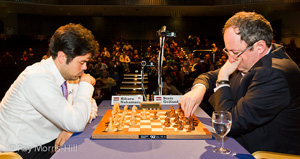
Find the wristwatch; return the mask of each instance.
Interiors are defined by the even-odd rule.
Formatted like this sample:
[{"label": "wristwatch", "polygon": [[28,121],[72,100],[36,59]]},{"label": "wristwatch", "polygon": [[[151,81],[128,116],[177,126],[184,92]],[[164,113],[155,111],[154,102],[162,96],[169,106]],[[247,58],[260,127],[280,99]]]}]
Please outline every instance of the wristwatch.
[{"label": "wristwatch", "polygon": [[216,87],[218,87],[220,85],[224,84],[228,84],[229,86],[230,82],[227,80],[219,80],[221,81],[216,81]]}]

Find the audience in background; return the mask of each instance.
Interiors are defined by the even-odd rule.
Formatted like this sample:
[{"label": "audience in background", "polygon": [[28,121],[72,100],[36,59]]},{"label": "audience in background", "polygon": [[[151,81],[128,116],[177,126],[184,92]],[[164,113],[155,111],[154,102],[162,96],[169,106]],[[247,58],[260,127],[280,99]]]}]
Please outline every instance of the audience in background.
[{"label": "audience in background", "polygon": [[[203,43],[201,43],[200,37],[190,35],[188,41],[186,49],[184,49],[175,41],[179,41],[179,39],[170,39],[165,43],[163,70],[162,69],[164,79],[168,76],[173,78],[173,86],[176,87],[183,95],[190,87],[189,82],[193,81],[201,73],[220,68],[227,61],[227,56],[222,52],[218,46],[220,42],[218,41],[210,41],[209,39],[205,39]],[[145,60],[149,65],[151,61],[156,66],[152,67],[146,67],[145,72],[149,74],[149,80],[154,82],[149,83],[147,93],[151,94],[156,91],[157,85],[157,66],[158,54],[160,50],[158,42],[142,44],[143,43],[134,43],[122,40],[122,44],[120,41],[102,46],[103,46],[101,53],[96,53],[87,65],[86,73],[89,73],[96,78],[103,78],[102,71],[104,70],[108,70],[107,76],[113,79],[116,84],[110,88],[114,87],[113,90],[115,94],[120,87],[125,73],[130,73],[139,72],[141,68],[141,61]],[[17,66],[22,65],[22,70],[27,66],[34,62],[41,60],[43,54],[38,52],[33,52],[34,47],[29,47],[29,49],[24,49],[23,54],[11,54],[9,50],[4,52],[0,59],[0,63],[2,71],[11,66],[17,67]],[[300,64],[299,49],[296,45],[294,39],[291,39],[290,43],[286,47],[287,53],[294,59],[297,64]],[[205,53],[193,52],[193,50],[203,50],[206,49],[211,49],[211,52]],[[102,91],[103,97],[108,97],[105,90]],[[101,85],[101,89],[105,89],[103,87],[105,80]],[[165,88],[170,88],[168,83]],[[46,54],[45,59],[48,57]],[[154,90],[150,88],[151,86]]]}]

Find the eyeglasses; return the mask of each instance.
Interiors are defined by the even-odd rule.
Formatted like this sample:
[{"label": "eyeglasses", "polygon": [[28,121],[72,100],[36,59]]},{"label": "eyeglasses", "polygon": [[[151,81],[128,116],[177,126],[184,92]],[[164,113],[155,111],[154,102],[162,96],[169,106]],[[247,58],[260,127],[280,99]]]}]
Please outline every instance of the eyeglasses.
[{"label": "eyeglasses", "polygon": [[[236,56],[236,59],[238,57],[246,51],[252,47],[253,47],[253,44],[249,46],[241,52],[240,53],[236,53],[232,52],[232,54]],[[225,53],[229,56],[230,55],[229,51],[225,48],[223,50],[224,54]]]}]

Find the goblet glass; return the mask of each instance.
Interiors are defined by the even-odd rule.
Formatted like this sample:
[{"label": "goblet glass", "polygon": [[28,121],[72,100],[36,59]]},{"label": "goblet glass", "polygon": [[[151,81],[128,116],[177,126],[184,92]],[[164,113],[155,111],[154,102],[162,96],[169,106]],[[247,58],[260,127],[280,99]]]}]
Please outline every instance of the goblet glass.
[{"label": "goblet glass", "polygon": [[215,133],[221,137],[221,147],[214,148],[213,151],[213,152],[221,154],[229,154],[231,151],[228,149],[224,148],[224,136],[226,136],[229,132],[231,128],[232,122],[232,116],[230,112],[226,111],[214,111],[212,117],[212,125],[215,132]]}]

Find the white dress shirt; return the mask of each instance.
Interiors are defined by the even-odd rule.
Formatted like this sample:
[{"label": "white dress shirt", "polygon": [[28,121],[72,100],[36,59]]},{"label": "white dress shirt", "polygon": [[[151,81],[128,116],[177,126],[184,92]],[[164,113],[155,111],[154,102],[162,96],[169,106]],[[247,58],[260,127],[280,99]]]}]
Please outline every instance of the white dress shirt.
[{"label": "white dress shirt", "polygon": [[51,57],[46,60],[44,60],[26,68],[8,90],[0,104],[0,151],[14,151],[22,149],[29,149],[49,142],[58,137],[62,129],[72,132],[79,132],[83,131],[90,118],[91,112],[92,95],[94,89],[92,85],[86,82],[80,82],[76,91],[68,91],[70,101],[67,101],[63,95],[61,86],[65,80],[60,73]]}]

